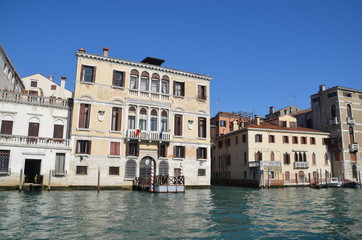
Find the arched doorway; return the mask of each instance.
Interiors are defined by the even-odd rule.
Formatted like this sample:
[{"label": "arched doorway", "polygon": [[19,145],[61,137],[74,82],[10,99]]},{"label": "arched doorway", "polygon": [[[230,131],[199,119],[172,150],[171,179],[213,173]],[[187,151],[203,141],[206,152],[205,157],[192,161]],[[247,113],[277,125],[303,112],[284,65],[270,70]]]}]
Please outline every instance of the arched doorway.
[{"label": "arched doorway", "polygon": [[153,161],[154,167],[154,174],[156,171],[156,167],[155,160],[151,157],[147,156],[143,158],[142,158],[140,162],[139,169],[139,177],[142,178],[150,178],[151,176],[151,165]]}]

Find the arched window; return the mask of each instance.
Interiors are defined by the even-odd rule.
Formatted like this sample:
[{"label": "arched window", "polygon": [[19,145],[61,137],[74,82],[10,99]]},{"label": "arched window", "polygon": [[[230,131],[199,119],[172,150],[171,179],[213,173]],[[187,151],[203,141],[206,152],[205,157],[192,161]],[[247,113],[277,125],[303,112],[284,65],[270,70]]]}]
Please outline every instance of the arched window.
[{"label": "arched window", "polygon": [[159,175],[169,175],[169,165],[167,161],[161,161],[159,165]]},{"label": "arched window", "polygon": [[161,131],[164,132],[168,131],[168,116],[166,111],[164,109],[161,113]]},{"label": "arched window", "polygon": [[159,92],[159,87],[160,77],[157,73],[153,73],[155,74],[152,74],[151,85],[151,91],[154,92]]},{"label": "arched window", "polygon": [[130,107],[128,113],[128,128],[131,129],[135,129],[135,123],[136,113],[136,109],[134,107]]},{"label": "arched window", "polygon": [[347,107],[347,116],[348,118],[352,118],[352,109],[350,104],[347,104],[346,109]]},{"label": "arched window", "polygon": [[7,115],[3,117],[1,123],[1,131],[0,133],[3,134],[11,135],[12,134],[13,126],[13,117],[9,115]]},{"label": "arched window", "polygon": [[336,107],[337,106],[333,105],[331,107],[331,117],[333,118],[337,117],[336,112]]},{"label": "arched window", "polygon": [[262,154],[259,150],[256,154],[256,161],[262,161]]},{"label": "arched window", "polygon": [[285,181],[288,182],[290,181],[290,173],[291,172],[287,171],[285,173]]},{"label": "arched window", "polygon": [[157,110],[153,109],[151,112],[151,129],[149,130],[153,131],[157,131]]},{"label": "arched window", "polygon": [[303,154],[303,162],[306,162],[307,160],[307,156],[305,152]]},{"label": "arched window", "polygon": [[303,160],[303,156],[301,152],[299,154],[299,162],[302,162]]},{"label": "arched window", "polygon": [[142,130],[147,130],[147,110],[145,108],[141,108],[140,110],[139,119],[139,129]]},{"label": "arched window", "polygon": [[165,75],[162,78],[162,80],[161,93],[165,94],[169,94],[169,77]]},{"label": "arched window", "polygon": [[299,171],[298,177],[299,175],[299,181],[300,183],[304,183],[305,181],[305,176],[303,171]]},{"label": "arched window", "polygon": [[38,118],[31,118],[29,121],[28,132],[28,136],[33,136],[38,137],[39,135],[39,126],[40,122]]},{"label": "arched window", "polygon": [[143,73],[142,71],[141,79],[140,90],[144,91],[148,91],[149,89],[149,73],[144,71]]},{"label": "arched window", "polygon": [[353,144],[355,142],[354,139],[354,131],[352,126],[350,126],[349,129],[349,134],[350,144]]},{"label": "arched window", "polygon": [[136,162],[133,160],[129,160],[126,162],[125,171],[125,178],[132,178],[136,177]]},{"label": "arched window", "polygon": [[139,173],[139,177],[144,178],[150,178],[151,176],[151,165],[153,161],[154,167],[154,172],[156,172],[156,167],[154,159],[150,157],[144,157],[140,162],[140,167],[139,165],[140,170]]},{"label": "arched window", "polygon": [[294,161],[297,162],[298,162],[298,154],[299,153],[295,152],[294,157]]},{"label": "arched window", "polygon": [[274,161],[274,152],[271,152],[270,155],[270,161]]},{"label": "arched window", "polygon": [[326,152],[324,155],[325,165],[328,165],[329,163],[328,155]]},{"label": "arched window", "polygon": [[317,173],[316,171],[313,171],[313,181],[314,183],[318,182]]},{"label": "arched window", "polygon": [[315,165],[316,165],[316,157],[314,152],[312,155],[312,164]]},{"label": "arched window", "polygon": [[138,87],[139,72],[137,70],[133,69],[130,74],[131,75],[130,78],[130,89],[137,89]]},{"label": "arched window", "polygon": [[357,166],[356,165],[352,165],[352,177],[357,179]]}]

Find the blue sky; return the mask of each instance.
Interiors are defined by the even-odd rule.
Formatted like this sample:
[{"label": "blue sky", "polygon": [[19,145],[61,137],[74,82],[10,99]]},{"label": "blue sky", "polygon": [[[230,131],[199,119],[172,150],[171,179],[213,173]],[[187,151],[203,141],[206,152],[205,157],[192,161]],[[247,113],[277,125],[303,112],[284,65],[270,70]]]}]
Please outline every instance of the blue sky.
[{"label": "blue sky", "polygon": [[269,106],[274,105],[276,110],[293,104],[304,109],[310,106],[309,96],[317,91],[320,84],[326,84],[327,88],[338,85],[362,90],[362,0],[337,1],[329,0],[302,1],[292,0],[284,1],[260,0],[216,1],[212,0],[184,1],[112,1],[108,0],[96,1],[87,0],[67,1],[34,1],[0,0],[0,13],[1,27],[0,42],[11,58],[21,77],[37,73],[47,76],[54,75],[57,82],[62,75],[67,77],[67,88],[73,91],[76,65],[75,51],[83,47],[87,52],[101,54],[103,47],[110,47],[110,56],[135,61],[140,61],[147,56],[165,59],[163,66],[212,76],[211,89],[211,115],[215,114],[219,111],[242,111],[253,112],[262,116],[268,113]]}]

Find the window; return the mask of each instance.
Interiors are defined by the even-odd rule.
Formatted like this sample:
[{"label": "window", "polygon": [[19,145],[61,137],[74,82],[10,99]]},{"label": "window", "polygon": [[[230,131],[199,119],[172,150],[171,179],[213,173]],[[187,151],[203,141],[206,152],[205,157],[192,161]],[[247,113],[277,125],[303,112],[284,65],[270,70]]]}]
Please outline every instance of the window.
[{"label": "window", "polygon": [[120,155],[120,142],[110,142],[110,155]]},{"label": "window", "polygon": [[174,95],[177,96],[184,96],[184,89],[185,83],[183,82],[178,82],[174,81]]},{"label": "window", "polygon": [[283,143],[289,143],[289,136],[283,136]]},{"label": "window", "polygon": [[64,126],[62,125],[55,124],[54,127],[53,134],[53,138],[57,138],[61,139],[63,138],[63,134]]},{"label": "window", "polygon": [[301,144],[307,144],[307,138],[305,137],[301,137]]},{"label": "window", "polygon": [[113,80],[112,82],[113,86],[122,87],[124,86],[124,72],[114,70],[113,73]]},{"label": "window", "polygon": [[322,145],[328,145],[328,143],[329,139],[327,138],[323,138],[322,141]]},{"label": "window", "polygon": [[220,127],[226,127],[226,125],[227,125],[225,120],[220,120]]},{"label": "window", "polygon": [[160,76],[158,74],[154,73],[152,76],[151,83],[151,91],[154,92],[158,93],[159,91]]},{"label": "window", "polygon": [[136,111],[134,107],[130,107],[128,113],[128,128],[131,129],[135,129],[135,123]]},{"label": "window", "polygon": [[28,132],[28,136],[33,136],[38,137],[39,131],[39,123],[30,122],[29,125]]},{"label": "window", "polygon": [[109,175],[119,175],[119,167],[109,167]]},{"label": "window", "polygon": [[274,161],[275,159],[274,152],[271,152],[270,155],[270,161]]},{"label": "window", "polygon": [[140,90],[144,91],[148,91],[149,89],[149,74],[146,72],[142,72],[141,78],[140,89]]},{"label": "window", "polygon": [[246,135],[244,135],[246,134],[242,135],[242,142],[245,143],[246,143]]},{"label": "window", "polygon": [[159,175],[169,175],[169,165],[167,161],[161,161],[159,165]]},{"label": "window", "polygon": [[136,177],[136,162],[133,160],[129,160],[126,162],[125,169],[125,178],[132,178]]},{"label": "window", "polygon": [[336,107],[337,106],[333,105],[331,107],[331,118],[333,118],[337,117],[336,112]]},{"label": "window", "polygon": [[314,152],[312,155],[312,164],[315,165],[316,165],[316,156]]},{"label": "window", "polygon": [[290,126],[291,128],[295,128],[296,126],[296,122],[290,122]]},{"label": "window", "polygon": [[80,104],[79,121],[79,128],[89,128],[90,120],[91,105],[89,104]]},{"label": "window", "polygon": [[207,148],[202,147],[198,147],[200,148],[197,148],[197,159],[207,159]]},{"label": "window", "polygon": [[181,169],[179,168],[174,168],[174,176],[176,177],[181,176]]},{"label": "window", "polygon": [[139,129],[142,130],[147,130],[147,110],[145,108],[141,108],[139,116]]},{"label": "window", "polygon": [[133,70],[131,71],[130,82],[130,89],[137,89],[138,87],[138,82],[139,74],[137,70]]},{"label": "window", "polygon": [[79,154],[90,154],[91,150],[91,141],[87,140],[77,140],[77,146],[76,153]]},{"label": "window", "polygon": [[315,137],[310,137],[310,144],[315,145],[316,141],[315,143]]},{"label": "window", "polygon": [[177,136],[182,136],[182,115],[180,115],[176,114],[175,117],[174,135]]},{"label": "window", "polygon": [[197,94],[198,99],[206,100],[206,86],[198,85],[198,96]]},{"label": "window", "polygon": [[330,98],[337,96],[337,92],[334,92],[327,94],[327,97]]},{"label": "window", "polygon": [[206,169],[198,169],[198,176],[206,176]]},{"label": "window", "polygon": [[[352,161],[356,162],[357,160],[356,156],[356,152],[350,152],[350,157],[351,161]],[[328,165],[328,156],[325,156],[325,164]]]},{"label": "window", "polygon": [[139,154],[139,147],[137,142],[127,142],[126,147],[126,155],[129,156],[138,156]]},{"label": "window", "polygon": [[354,165],[352,165],[352,177],[356,179],[357,179],[357,167],[354,163]]},{"label": "window", "polygon": [[206,138],[206,118],[200,118],[199,116],[198,121],[198,137],[202,138]]},{"label": "window", "polygon": [[354,130],[352,126],[350,126],[349,129],[349,138],[350,144],[351,144],[355,143],[354,138]]},{"label": "window", "polygon": [[282,127],[287,127],[287,121],[282,121],[281,124]]},{"label": "window", "polygon": [[248,172],[244,171],[244,179],[247,179],[247,173]]},{"label": "window", "polygon": [[51,90],[56,90],[56,87],[58,86],[54,85],[51,85]]},{"label": "window", "polygon": [[87,168],[89,167],[85,166],[76,166],[76,174],[79,175],[87,175]]},{"label": "window", "polygon": [[324,164],[327,165],[329,164],[329,160],[328,155],[326,152],[324,155]]},{"label": "window", "polygon": [[218,148],[222,148],[223,146],[223,141],[221,140],[219,141],[218,142]]},{"label": "window", "polygon": [[298,137],[294,136],[292,138],[292,143],[294,144],[298,144]]},{"label": "window", "polygon": [[8,172],[9,170],[10,151],[11,150],[0,150],[0,172]]},{"label": "window", "polygon": [[96,67],[83,65],[82,64],[81,81],[85,82],[94,83],[95,81],[95,77]]},{"label": "window", "polygon": [[55,173],[65,173],[65,153],[56,153],[55,164]]},{"label": "window", "polygon": [[1,128],[1,134],[5,134],[10,135],[12,134],[13,125],[13,121],[3,120],[2,119]]},{"label": "window", "polygon": [[33,87],[37,87],[37,81],[31,81],[30,86]]},{"label": "window", "polygon": [[167,131],[168,131],[168,116],[166,111],[162,111],[161,114],[161,130],[162,132]]},{"label": "window", "polygon": [[174,158],[185,158],[185,147],[183,146],[174,146]]},{"label": "window", "polygon": [[287,171],[285,173],[285,181],[288,182],[290,181],[290,173],[291,172]]},{"label": "window", "polygon": [[284,164],[290,164],[290,154],[288,153],[284,153],[283,156]]},{"label": "window", "polygon": [[255,160],[258,161],[262,161],[262,154],[259,150],[255,155]]},{"label": "window", "polygon": [[275,143],[275,136],[273,135],[269,135],[269,143]]},{"label": "window", "polygon": [[111,130],[114,131],[120,131],[121,129],[121,124],[122,112],[122,108],[117,107],[113,107],[112,110],[112,115]]},{"label": "window", "polygon": [[169,94],[169,80],[168,75],[167,77],[166,75],[162,77],[161,93],[165,94]]},{"label": "window", "polygon": [[151,124],[151,129],[149,130],[153,131],[157,131],[157,124],[158,120],[157,115],[157,110],[153,109],[151,112],[150,122]]},{"label": "window", "polygon": [[343,96],[346,97],[352,97],[352,94],[349,92],[343,92]]},{"label": "window", "polygon": [[274,178],[275,180],[275,172],[273,171],[269,171],[269,178],[273,180]]},{"label": "window", "polygon": [[260,134],[256,134],[255,137],[255,142],[262,142],[262,135]]},{"label": "window", "polygon": [[159,144],[158,147],[158,157],[161,158],[161,157],[166,158],[167,156],[167,145],[165,144]]},{"label": "window", "polygon": [[348,118],[352,118],[352,109],[350,104],[347,104],[346,109],[347,107],[347,116]]}]

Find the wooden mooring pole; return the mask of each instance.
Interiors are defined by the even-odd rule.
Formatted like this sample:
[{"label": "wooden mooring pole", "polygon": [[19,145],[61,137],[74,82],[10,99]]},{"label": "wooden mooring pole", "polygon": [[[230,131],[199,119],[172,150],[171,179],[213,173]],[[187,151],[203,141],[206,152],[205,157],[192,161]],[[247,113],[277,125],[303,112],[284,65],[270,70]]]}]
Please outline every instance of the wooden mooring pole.
[{"label": "wooden mooring pole", "polygon": [[49,174],[48,185],[48,191],[50,191],[51,185],[50,187],[51,183],[51,170],[49,170]]},{"label": "wooden mooring pole", "polygon": [[359,170],[359,185],[361,189],[362,185],[360,184],[362,184],[361,179],[361,175]]},{"label": "wooden mooring pole", "polygon": [[98,167],[98,180],[97,189],[97,193],[99,193],[100,189],[100,167]]},{"label": "wooden mooring pole", "polygon": [[22,183],[23,171],[21,168],[20,173],[20,177],[19,188],[19,192],[23,191],[22,190]]}]

